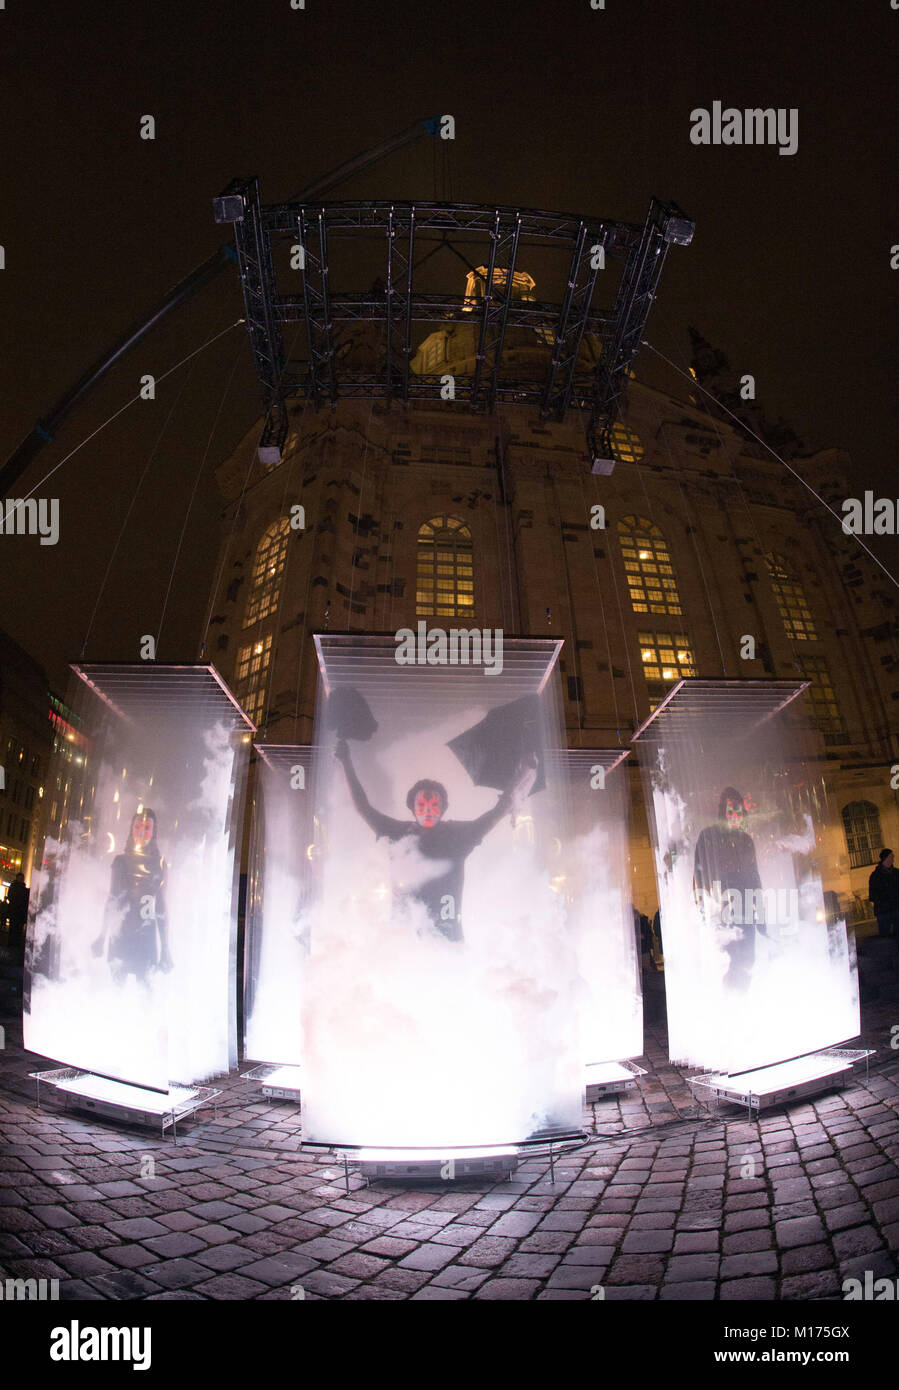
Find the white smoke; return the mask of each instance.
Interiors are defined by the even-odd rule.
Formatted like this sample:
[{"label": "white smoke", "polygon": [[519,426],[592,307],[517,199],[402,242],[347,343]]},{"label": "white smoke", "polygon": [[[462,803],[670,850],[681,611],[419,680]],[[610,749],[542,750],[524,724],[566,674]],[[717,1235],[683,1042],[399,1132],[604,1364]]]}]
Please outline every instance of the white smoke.
[{"label": "white smoke", "polygon": [[[109,723],[94,741],[89,768],[95,785],[88,822],[67,824],[64,843],[48,840],[34,892],[38,901],[29,935],[30,1008],[25,1016],[25,1044],[30,1050],[72,1065],[145,1086],[163,1089],[172,1081],[197,1081],[227,1070],[236,1061],[232,963],[234,923],[234,845],[230,822],[237,753],[233,733],[201,712],[191,716],[178,709],[168,721]],[[171,970],[150,969],[140,981],[131,973],[116,981],[108,955],[110,937],[118,923],[110,897],[113,861],[127,846],[133,816],[140,804],[156,813],[156,847],[166,863],[164,891]]]},{"label": "white smoke", "polygon": [[[723,925],[714,901],[706,895],[697,904],[693,884],[696,843],[701,829],[714,821],[709,796],[693,796],[693,810],[667,777],[655,776],[652,797],[657,876],[664,947],[670,1054],[675,1062],[732,1073],[766,1065],[855,1037],[859,1029],[857,983],[845,923],[826,925],[822,881],[814,860],[815,836],[810,816],[805,815],[801,829],[778,829],[778,812],[757,808],[744,827],[752,835],[765,902],[790,904],[785,920],[769,920],[763,931],[737,922]],[[725,980],[732,962],[726,948],[749,930],[755,936],[755,953],[747,988],[738,990]],[[717,788],[726,783],[742,786],[739,767],[724,775],[718,763],[705,771]]]},{"label": "white smoke", "polygon": [[[440,865],[376,836],[356,812],[333,752],[333,738],[319,750],[315,779],[328,843],[320,897],[312,916],[311,951],[304,974],[304,1132],[312,1138],[377,1147],[453,1147],[514,1142],[550,1123],[570,1124],[579,1122],[583,1067],[576,1007],[578,972],[575,944],[560,896],[551,886],[554,867],[545,850],[559,819],[550,788],[528,800],[516,829],[507,814],[466,859],[461,919],[465,942],[450,942],[435,928],[421,903],[403,893],[439,871]],[[448,820],[469,820],[492,808],[499,793],[473,784],[445,742],[483,717],[483,708],[465,709],[436,727],[416,728],[401,709],[381,709],[376,749],[353,744],[353,762],[373,806],[394,818],[412,820],[404,802],[409,785],[424,776],[443,782],[449,794]]]}]

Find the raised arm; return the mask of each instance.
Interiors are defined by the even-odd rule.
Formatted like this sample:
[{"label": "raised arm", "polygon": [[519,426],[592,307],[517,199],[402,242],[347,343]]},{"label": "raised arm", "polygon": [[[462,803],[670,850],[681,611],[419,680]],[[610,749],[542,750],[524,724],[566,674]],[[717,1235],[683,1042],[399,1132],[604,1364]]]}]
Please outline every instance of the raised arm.
[{"label": "raised arm", "polygon": [[535,757],[519,767],[515,781],[510,788],[503,792],[493,808],[469,823],[473,843],[478,843],[506,814],[518,812],[531,790],[537,778],[537,763]]},{"label": "raised arm", "polygon": [[360,815],[375,832],[377,836],[394,836],[405,831],[406,827],[403,823],[385,815],[372,807],[354,769],[346,740],[339,739],[335,751],[336,758],[342,763],[353,802]]},{"label": "raised arm", "polygon": [[494,807],[483,814],[479,817],[468,822],[472,837],[472,842],[477,843],[507,814],[512,810],[512,796],[510,790],[502,793]]}]

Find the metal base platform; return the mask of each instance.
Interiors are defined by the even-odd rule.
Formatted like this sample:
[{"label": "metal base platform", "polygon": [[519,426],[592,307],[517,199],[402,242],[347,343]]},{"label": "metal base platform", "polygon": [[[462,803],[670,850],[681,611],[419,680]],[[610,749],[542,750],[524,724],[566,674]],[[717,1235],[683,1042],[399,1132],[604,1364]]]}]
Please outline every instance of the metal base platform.
[{"label": "metal base platform", "polygon": [[325,1150],[339,1154],[343,1162],[347,1190],[349,1194],[349,1163],[353,1163],[365,1179],[408,1184],[458,1181],[462,1179],[486,1179],[494,1182],[507,1180],[522,1160],[537,1157],[548,1157],[553,1182],[555,1159],[589,1141],[589,1136],[584,1131],[553,1127],[535,1133],[527,1139],[506,1144],[412,1148],[363,1146],[309,1141],[302,1148]]},{"label": "metal base platform", "polygon": [[873,1049],[851,1049],[831,1048],[757,1069],[731,1075],[720,1073],[701,1074],[688,1079],[696,1097],[715,1104],[722,1100],[745,1106],[750,1115],[762,1109],[818,1094],[844,1083],[856,1064],[875,1055]]},{"label": "metal base platform", "polygon": [[647,1070],[630,1061],[614,1061],[588,1064],[585,1069],[586,1103],[591,1105],[606,1095],[619,1094],[628,1090],[635,1085],[639,1077],[645,1075]]},{"label": "metal base platform", "polygon": [[488,1178],[493,1181],[503,1181],[509,1178],[518,1166],[518,1156],[514,1152],[493,1155],[475,1154],[455,1154],[442,1158],[419,1157],[406,1159],[391,1157],[363,1159],[359,1163],[359,1172],[368,1179],[406,1184],[413,1182],[457,1181],[466,1178]]},{"label": "metal base platform", "polygon": [[297,1065],[264,1063],[241,1075],[242,1080],[260,1085],[263,1095],[270,1098],[287,1100],[300,1104],[301,1090],[300,1084],[301,1068]]},{"label": "metal base platform", "polygon": [[161,1138],[169,1127],[177,1144],[177,1122],[212,1102],[217,1119],[216,1098],[221,1091],[208,1087],[171,1084],[166,1093],[102,1077],[77,1068],[68,1067],[28,1074],[37,1082],[37,1105],[41,1106],[41,1082],[63,1094],[66,1110],[69,1106],[123,1123],[151,1128],[160,1127]]}]

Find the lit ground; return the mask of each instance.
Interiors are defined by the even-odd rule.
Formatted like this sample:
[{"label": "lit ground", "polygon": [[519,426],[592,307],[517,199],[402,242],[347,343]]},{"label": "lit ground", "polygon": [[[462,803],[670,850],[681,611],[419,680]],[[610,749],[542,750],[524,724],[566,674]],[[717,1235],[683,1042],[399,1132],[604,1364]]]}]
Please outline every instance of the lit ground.
[{"label": "lit ground", "polygon": [[[899,1234],[899,1052],[890,1047],[898,977],[887,959],[864,1007],[864,1043],[878,1049],[866,1080],[863,1066],[841,1091],[765,1113],[757,1124],[735,1107],[722,1106],[717,1115],[697,1112],[682,1072],[668,1063],[657,977],[647,1000],[646,1076],[631,1096],[603,1101],[583,1114],[591,1142],[555,1162],[554,1182],[546,1159],[522,1161],[510,1181],[411,1189],[367,1184],[350,1168],[348,1195],[341,1161],[302,1153],[298,1110],[290,1103],[269,1101],[236,1076],[222,1080],[217,1119],[207,1110],[185,1124],[179,1144],[64,1112],[54,1098],[39,1112],[28,1072],[52,1064],[23,1053],[14,997],[0,996],[7,1045],[0,1058],[0,1275],[57,1278],[62,1299],[285,1299],[296,1297],[336,1299],[586,1299],[601,1285],[605,1299],[840,1299],[842,1280],[851,1275],[895,1276]],[[155,1178],[140,1177],[146,1155],[155,1161]]]}]

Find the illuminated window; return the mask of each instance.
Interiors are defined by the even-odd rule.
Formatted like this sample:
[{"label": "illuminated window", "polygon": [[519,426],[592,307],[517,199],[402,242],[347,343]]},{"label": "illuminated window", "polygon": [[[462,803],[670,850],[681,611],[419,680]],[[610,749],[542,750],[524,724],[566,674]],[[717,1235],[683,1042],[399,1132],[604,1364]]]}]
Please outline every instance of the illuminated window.
[{"label": "illuminated window", "polygon": [[445,515],[432,518],[420,527],[418,535],[417,557],[416,616],[472,617],[474,608],[473,551],[470,531],[459,519]]},{"label": "illuminated window", "polygon": [[877,863],[877,857],[882,844],[882,834],[879,811],[875,805],[868,801],[855,801],[844,806],[841,812],[850,860],[850,869]]},{"label": "illuminated window", "polygon": [[638,636],[644,673],[650,698],[650,707],[652,711],[675,682],[683,678],[697,676],[690,640],[686,637],[657,632],[639,631]]},{"label": "illuminated window", "polygon": [[668,548],[659,528],[644,518],[629,515],[618,522],[618,534],[632,605],[635,612],[674,616],[681,616],[683,612]]},{"label": "illuminated window", "polygon": [[782,556],[772,553],[765,556],[778,608],[788,637],[793,640],[817,640],[817,635],[802,584],[792,577]]},{"label": "illuminated window", "polygon": [[644,449],[639,437],[619,420],[614,426],[611,433],[612,454],[616,460],[626,463],[636,463],[644,456]]},{"label": "illuminated window", "polygon": [[236,698],[254,724],[259,723],[264,707],[267,678],[272,646],[272,635],[269,634],[239,649],[235,674]]},{"label": "illuminated window", "polygon": [[248,627],[275,612],[278,605],[285,567],[290,528],[289,520],[285,517],[269,527],[257,546],[243,626]]},{"label": "illuminated window", "polygon": [[836,744],[848,742],[846,729],[838,706],[830,672],[826,662],[822,657],[803,654],[799,659],[799,665],[803,677],[812,683],[806,693],[811,700],[812,712],[816,726],[823,735],[826,743]]},{"label": "illuminated window", "polygon": [[422,342],[419,352],[419,358],[418,373],[423,374],[437,374],[447,359],[446,354],[446,334],[438,332],[430,335]]}]

